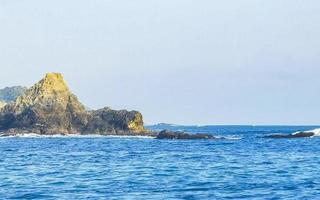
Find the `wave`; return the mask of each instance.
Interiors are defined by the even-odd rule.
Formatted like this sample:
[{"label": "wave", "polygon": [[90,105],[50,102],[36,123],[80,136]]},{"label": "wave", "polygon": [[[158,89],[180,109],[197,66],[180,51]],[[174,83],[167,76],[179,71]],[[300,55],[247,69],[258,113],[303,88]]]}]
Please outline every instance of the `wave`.
[{"label": "wave", "polygon": [[293,133],[291,134],[294,135],[300,134],[303,133],[313,133],[313,136],[310,137],[320,137],[320,128],[317,128],[319,129],[315,129],[306,131],[301,131]]},{"label": "wave", "polygon": [[318,128],[316,129],[315,129],[307,131],[301,131],[295,132],[290,135],[293,137],[311,137],[309,138],[316,137],[320,137],[320,129]]},{"label": "wave", "polygon": [[243,138],[237,135],[230,135],[232,136],[228,136],[222,137],[223,139],[232,140],[239,140],[243,139]]},{"label": "wave", "polygon": [[154,139],[157,137],[151,136],[127,136],[113,135],[107,135],[103,136],[102,134],[102,137],[113,138],[123,138],[132,139],[130,138],[135,139]]}]

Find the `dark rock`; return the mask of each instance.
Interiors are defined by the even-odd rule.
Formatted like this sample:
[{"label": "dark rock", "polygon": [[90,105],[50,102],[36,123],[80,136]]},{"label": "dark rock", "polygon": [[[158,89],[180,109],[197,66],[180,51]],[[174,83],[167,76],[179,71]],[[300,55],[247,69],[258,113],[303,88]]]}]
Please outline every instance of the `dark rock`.
[{"label": "dark rock", "polygon": [[264,138],[282,139],[287,139],[302,138],[306,138],[314,136],[314,133],[312,132],[300,132],[298,133],[286,135],[273,135],[265,136]]},{"label": "dark rock", "polygon": [[207,134],[192,134],[181,132],[176,132],[165,130],[160,132],[159,132],[156,138],[159,139],[170,139],[187,140],[204,139],[217,139],[217,138],[211,135]]},{"label": "dark rock", "polygon": [[106,133],[121,134],[123,133],[128,134],[138,134],[143,135],[148,132],[144,129],[142,114],[136,111],[129,111],[123,110],[117,111],[111,109],[107,107],[102,109],[91,112],[89,119],[84,131],[88,133],[95,133],[102,134]]}]

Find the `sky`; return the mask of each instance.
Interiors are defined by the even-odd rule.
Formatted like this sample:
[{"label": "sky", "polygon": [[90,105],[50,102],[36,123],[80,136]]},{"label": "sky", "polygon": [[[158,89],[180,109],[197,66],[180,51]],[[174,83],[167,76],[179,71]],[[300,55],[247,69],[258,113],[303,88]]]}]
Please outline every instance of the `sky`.
[{"label": "sky", "polygon": [[155,0],[17,0],[0,0],[0,87],[18,85],[31,86],[49,72],[62,72],[72,90],[86,106],[95,109],[107,106],[117,109],[139,110],[143,114],[146,124],[160,123],[160,122],[191,125],[198,124],[207,124],[222,125],[228,124],[273,125],[320,125],[320,100],[320,0],[314,0]]}]

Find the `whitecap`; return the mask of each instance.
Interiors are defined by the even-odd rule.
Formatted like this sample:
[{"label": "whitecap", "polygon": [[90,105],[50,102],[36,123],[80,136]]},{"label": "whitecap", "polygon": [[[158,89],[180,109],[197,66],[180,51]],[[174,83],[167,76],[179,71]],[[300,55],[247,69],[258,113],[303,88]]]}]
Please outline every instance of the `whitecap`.
[{"label": "whitecap", "polygon": [[243,139],[243,138],[237,135],[230,135],[232,136],[221,137],[228,140],[239,140]]},{"label": "whitecap", "polygon": [[307,131],[301,131],[293,133],[292,135],[294,135],[298,134],[302,132],[305,133],[313,133],[314,134],[313,137],[319,137],[320,135],[320,128],[316,129],[315,129]]}]

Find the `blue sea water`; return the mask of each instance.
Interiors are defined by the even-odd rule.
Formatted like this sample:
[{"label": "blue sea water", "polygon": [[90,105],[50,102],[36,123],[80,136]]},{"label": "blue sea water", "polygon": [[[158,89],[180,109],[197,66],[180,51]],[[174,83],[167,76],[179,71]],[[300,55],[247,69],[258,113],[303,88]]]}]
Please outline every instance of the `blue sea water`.
[{"label": "blue sea water", "polygon": [[208,199],[320,199],[320,137],[297,139],[264,139],[260,136],[276,133],[290,133],[318,128],[303,126],[206,126],[202,127],[168,126],[151,126],[150,129],[158,130],[163,129],[182,130],[194,133],[209,133],[228,138],[227,140],[200,140],[196,141],[158,140],[149,138],[107,137],[16,137],[0,138],[0,199],[117,199]]}]

